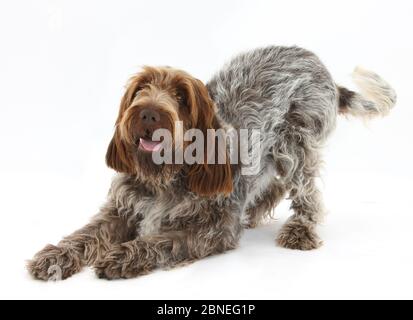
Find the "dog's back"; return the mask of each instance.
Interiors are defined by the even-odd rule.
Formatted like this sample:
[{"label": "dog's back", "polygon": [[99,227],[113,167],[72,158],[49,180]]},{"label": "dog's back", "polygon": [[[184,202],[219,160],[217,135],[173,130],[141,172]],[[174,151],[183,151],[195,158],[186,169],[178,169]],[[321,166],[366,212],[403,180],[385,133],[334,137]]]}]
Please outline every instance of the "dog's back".
[{"label": "dog's back", "polygon": [[[223,120],[238,128],[263,129],[267,135],[279,129],[287,120],[294,121],[294,119],[287,119],[287,113],[307,113],[310,119],[304,120],[306,126],[314,126],[314,131],[319,131],[328,125],[333,127],[338,109],[338,98],[336,86],[328,71],[316,56],[307,50],[296,47],[267,47],[244,53],[236,57],[219,72],[212,79],[208,84],[208,88],[213,99]],[[317,117],[326,124],[311,123],[311,119],[317,123]],[[303,125],[303,122],[297,120],[296,125]],[[326,123],[330,118],[332,123]]]}]

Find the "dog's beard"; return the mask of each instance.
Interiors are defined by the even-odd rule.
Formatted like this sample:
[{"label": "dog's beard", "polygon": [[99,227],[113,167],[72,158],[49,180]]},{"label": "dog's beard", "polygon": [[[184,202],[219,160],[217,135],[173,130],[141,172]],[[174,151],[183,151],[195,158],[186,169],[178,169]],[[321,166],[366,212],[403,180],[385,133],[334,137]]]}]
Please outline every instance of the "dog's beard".
[{"label": "dog's beard", "polygon": [[182,169],[182,165],[174,164],[176,163],[168,164],[163,163],[159,164],[155,163],[152,152],[147,152],[137,149],[135,152],[134,163],[135,161],[136,171],[139,179],[143,180],[148,183],[154,184],[156,186],[160,187],[164,185],[168,185],[174,178],[178,172]]}]

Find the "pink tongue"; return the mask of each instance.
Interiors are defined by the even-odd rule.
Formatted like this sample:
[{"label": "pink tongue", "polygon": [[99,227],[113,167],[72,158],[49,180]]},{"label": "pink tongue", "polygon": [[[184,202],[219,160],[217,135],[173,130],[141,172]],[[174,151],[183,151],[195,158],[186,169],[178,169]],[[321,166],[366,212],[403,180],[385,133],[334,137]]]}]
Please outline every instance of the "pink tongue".
[{"label": "pink tongue", "polygon": [[154,152],[159,151],[161,147],[161,142],[155,142],[148,140],[147,140],[140,138],[140,145],[144,150]]}]

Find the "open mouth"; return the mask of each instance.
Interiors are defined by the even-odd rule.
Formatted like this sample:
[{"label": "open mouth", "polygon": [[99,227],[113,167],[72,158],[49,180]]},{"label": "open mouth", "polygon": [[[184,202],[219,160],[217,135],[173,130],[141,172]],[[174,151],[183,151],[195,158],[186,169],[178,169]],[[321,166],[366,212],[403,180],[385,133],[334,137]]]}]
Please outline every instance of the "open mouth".
[{"label": "open mouth", "polygon": [[162,146],[162,141],[154,141],[142,138],[140,138],[139,141],[139,148],[144,151],[149,152],[156,152],[160,150]]}]

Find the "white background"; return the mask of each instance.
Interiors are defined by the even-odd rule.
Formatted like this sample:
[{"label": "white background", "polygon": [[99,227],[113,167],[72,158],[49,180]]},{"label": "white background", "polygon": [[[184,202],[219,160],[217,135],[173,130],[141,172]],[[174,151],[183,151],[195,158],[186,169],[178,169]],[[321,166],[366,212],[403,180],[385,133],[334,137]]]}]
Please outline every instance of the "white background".
[{"label": "white background", "polygon": [[[292,1],[214,1],[49,1],[2,1],[0,5],[0,202],[0,298],[114,298],[139,299],[224,298],[228,299],[347,298],[413,298],[413,252],[412,165],[413,89],[412,1]],[[338,83],[352,87],[349,75],[357,64],[378,72],[398,90],[399,103],[389,117],[364,124],[358,120],[339,119],[337,130],[326,147],[323,175],[325,202],[330,212],[319,232],[326,243],[320,250],[312,252],[294,252],[277,247],[274,241],[277,231],[288,216],[288,202],[277,208],[277,220],[266,226],[245,233],[237,250],[168,272],[162,271],[134,280],[109,282],[97,279],[89,269],[62,283],[44,283],[32,280],[25,270],[25,261],[47,243],[53,243],[86,223],[104,201],[113,172],[105,167],[104,158],[126,80],[143,65],[169,65],[184,69],[205,82],[232,56],[242,50],[272,44],[277,45],[299,45],[316,52],[325,63]]]}]

